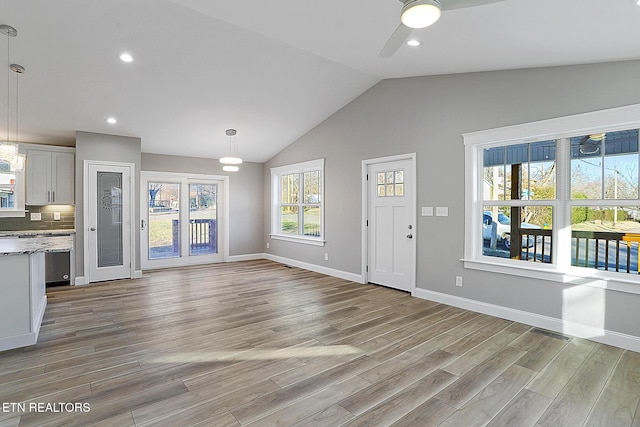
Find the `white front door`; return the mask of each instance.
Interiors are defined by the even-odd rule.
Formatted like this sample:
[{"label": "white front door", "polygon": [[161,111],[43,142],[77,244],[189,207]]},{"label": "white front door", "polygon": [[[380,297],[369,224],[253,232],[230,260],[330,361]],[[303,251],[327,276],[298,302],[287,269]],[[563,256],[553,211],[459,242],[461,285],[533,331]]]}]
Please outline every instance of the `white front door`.
[{"label": "white front door", "polygon": [[93,282],[133,277],[131,242],[131,186],[132,166],[128,165],[93,163],[89,162],[86,167],[87,175],[85,193],[87,200],[87,210],[85,214],[85,239],[87,239],[87,251],[84,255],[88,257],[88,282]]},{"label": "white front door", "polygon": [[416,251],[415,246],[415,184],[414,157],[399,160],[379,161],[367,165],[367,222],[367,252],[368,278],[369,282],[411,292],[415,286]]}]

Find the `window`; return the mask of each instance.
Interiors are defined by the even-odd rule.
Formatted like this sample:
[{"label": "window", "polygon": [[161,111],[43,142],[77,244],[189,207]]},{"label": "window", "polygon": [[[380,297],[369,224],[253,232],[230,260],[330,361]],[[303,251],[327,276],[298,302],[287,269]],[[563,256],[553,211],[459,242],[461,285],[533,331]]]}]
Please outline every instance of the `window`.
[{"label": "window", "polygon": [[639,122],[640,104],[614,109],[468,134],[464,135],[466,155],[466,224],[468,232],[465,242],[465,267],[566,281],[563,275],[598,277],[616,283],[639,283],[640,201],[638,188],[640,181]]},{"label": "window", "polygon": [[24,194],[24,172],[11,170],[11,166],[10,162],[0,159],[0,217],[25,217]]},{"label": "window", "polygon": [[324,245],[324,210],[323,193],[324,159],[301,163],[271,169],[272,185],[272,215],[271,238],[286,240],[318,245]]}]

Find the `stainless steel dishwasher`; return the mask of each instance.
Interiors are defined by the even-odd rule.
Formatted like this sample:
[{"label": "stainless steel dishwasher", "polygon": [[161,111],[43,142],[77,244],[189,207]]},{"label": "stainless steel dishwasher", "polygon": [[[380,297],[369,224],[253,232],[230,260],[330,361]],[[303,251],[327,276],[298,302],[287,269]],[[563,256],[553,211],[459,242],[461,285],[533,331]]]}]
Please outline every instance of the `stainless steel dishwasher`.
[{"label": "stainless steel dishwasher", "polygon": [[[71,280],[70,273],[71,265],[70,252],[47,252],[45,255],[45,281],[47,287],[66,285],[71,285]],[[35,234],[19,235],[18,238],[30,238],[51,236],[53,234],[46,233],[41,234]],[[56,234],[59,236],[71,236],[67,234]]]},{"label": "stainless steel dishwasher", "polygon": [[53,286],[70,285],[70,252],[51,252],[45,254],[45,280],[48,287]]}]

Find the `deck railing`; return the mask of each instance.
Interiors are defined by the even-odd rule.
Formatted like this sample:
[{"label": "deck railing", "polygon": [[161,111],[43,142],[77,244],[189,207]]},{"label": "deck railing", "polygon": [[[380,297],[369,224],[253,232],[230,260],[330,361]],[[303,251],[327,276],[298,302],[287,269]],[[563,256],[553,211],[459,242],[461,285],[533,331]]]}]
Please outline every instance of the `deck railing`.
[{"label": "deck railing", "polygon": [[[585,231],[572,231],[571,254],[571,265],[608,271],[624,272],[631,274],[638,274],[640,233],[605,232]],[[537,262],[550,263],[552,258],[552,235],[551,230],[543,229],[528,229],[521,229],[523,245],[521,255],[522,260]],[[532,238],[536,244],[527,244]]]},{"label": "deck railing", "polygon": [[[203,254],[210,253],[217,253],[217,228],[215,219],[191,219],[189,226],[189,244],[191,254],[195,254],[199,253]],[[178,253],[179,237],[179,220],[173,220],[173,238],[172,236],[174,252]]]}]

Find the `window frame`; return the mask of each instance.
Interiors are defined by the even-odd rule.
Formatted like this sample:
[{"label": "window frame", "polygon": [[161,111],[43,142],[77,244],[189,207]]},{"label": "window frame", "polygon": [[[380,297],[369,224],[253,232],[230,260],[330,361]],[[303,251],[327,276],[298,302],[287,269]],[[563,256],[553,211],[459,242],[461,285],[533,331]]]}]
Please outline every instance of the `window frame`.
[{"label": "window frame", "polygon": [[[12,208],[0,208],[0,218],[24,218],[26,215],[25,205],[26,197],[26,177],[25,170],[20,171],[15,171],[15,196],[14,200],[15,206]],[[22,149],[22,145],[19,145],[19,154],[26,154]]]},{"label": "window frame", "polygon": [[[570,245],[561,243],[571,240],[571,207],[584,204],[584,199],[571,200],[570,187],[571,168],[570,163],[570,138],[574,136],[620,131],[633,128],[640,129],[640,103],[626,106],[510,126],[463,134],[465,153],[465,235],[463,265],[467,268],[565,283],[576,282],[589,286],[640,294],[640,275],[630,275],[571,266]],[[553,207],[553,224],[552,233],[554,244],[552,264],[547,264],[483,256],[481,244],[482,235],[483,191],[482,149],[491,147],[536,142],[544,140],[557,140],[556,151],[556,198],[551,200],[526,200],[516,202],[523,205],[542,204]],[[588,202],[610,204],[614,200],[597,199]],[[640,198],[636,204],[640,205]]]},{"label": "window frame", "polygon": [[[325,227],[324,190],[325,186],[324,179],[325,174],[324,172],[325,158],[271,168],[271,229],[269,234],[272,239],[288,241],[317,246],[325,246]],[[288,203],[282,203],[281,194],[281,182],[282,176],[294,174],[302,175],[306,172],[313,172],[318,170],[320,174],[319,180],[320,184],[319,199],[318,203],[313,203],[314,206],[320,205],[320,236],[315,237],[298,234],[285,234],[281,232],[281,219],[280,212],[283,205],[288,206],[293,205]],[[303,198],[304,186],[303,178],[300,177],[300,195],[298,203],[295,204],[298,208],[299,227],[304,227],[303,209],[305,205],[310,205],[304,202]]]}]

